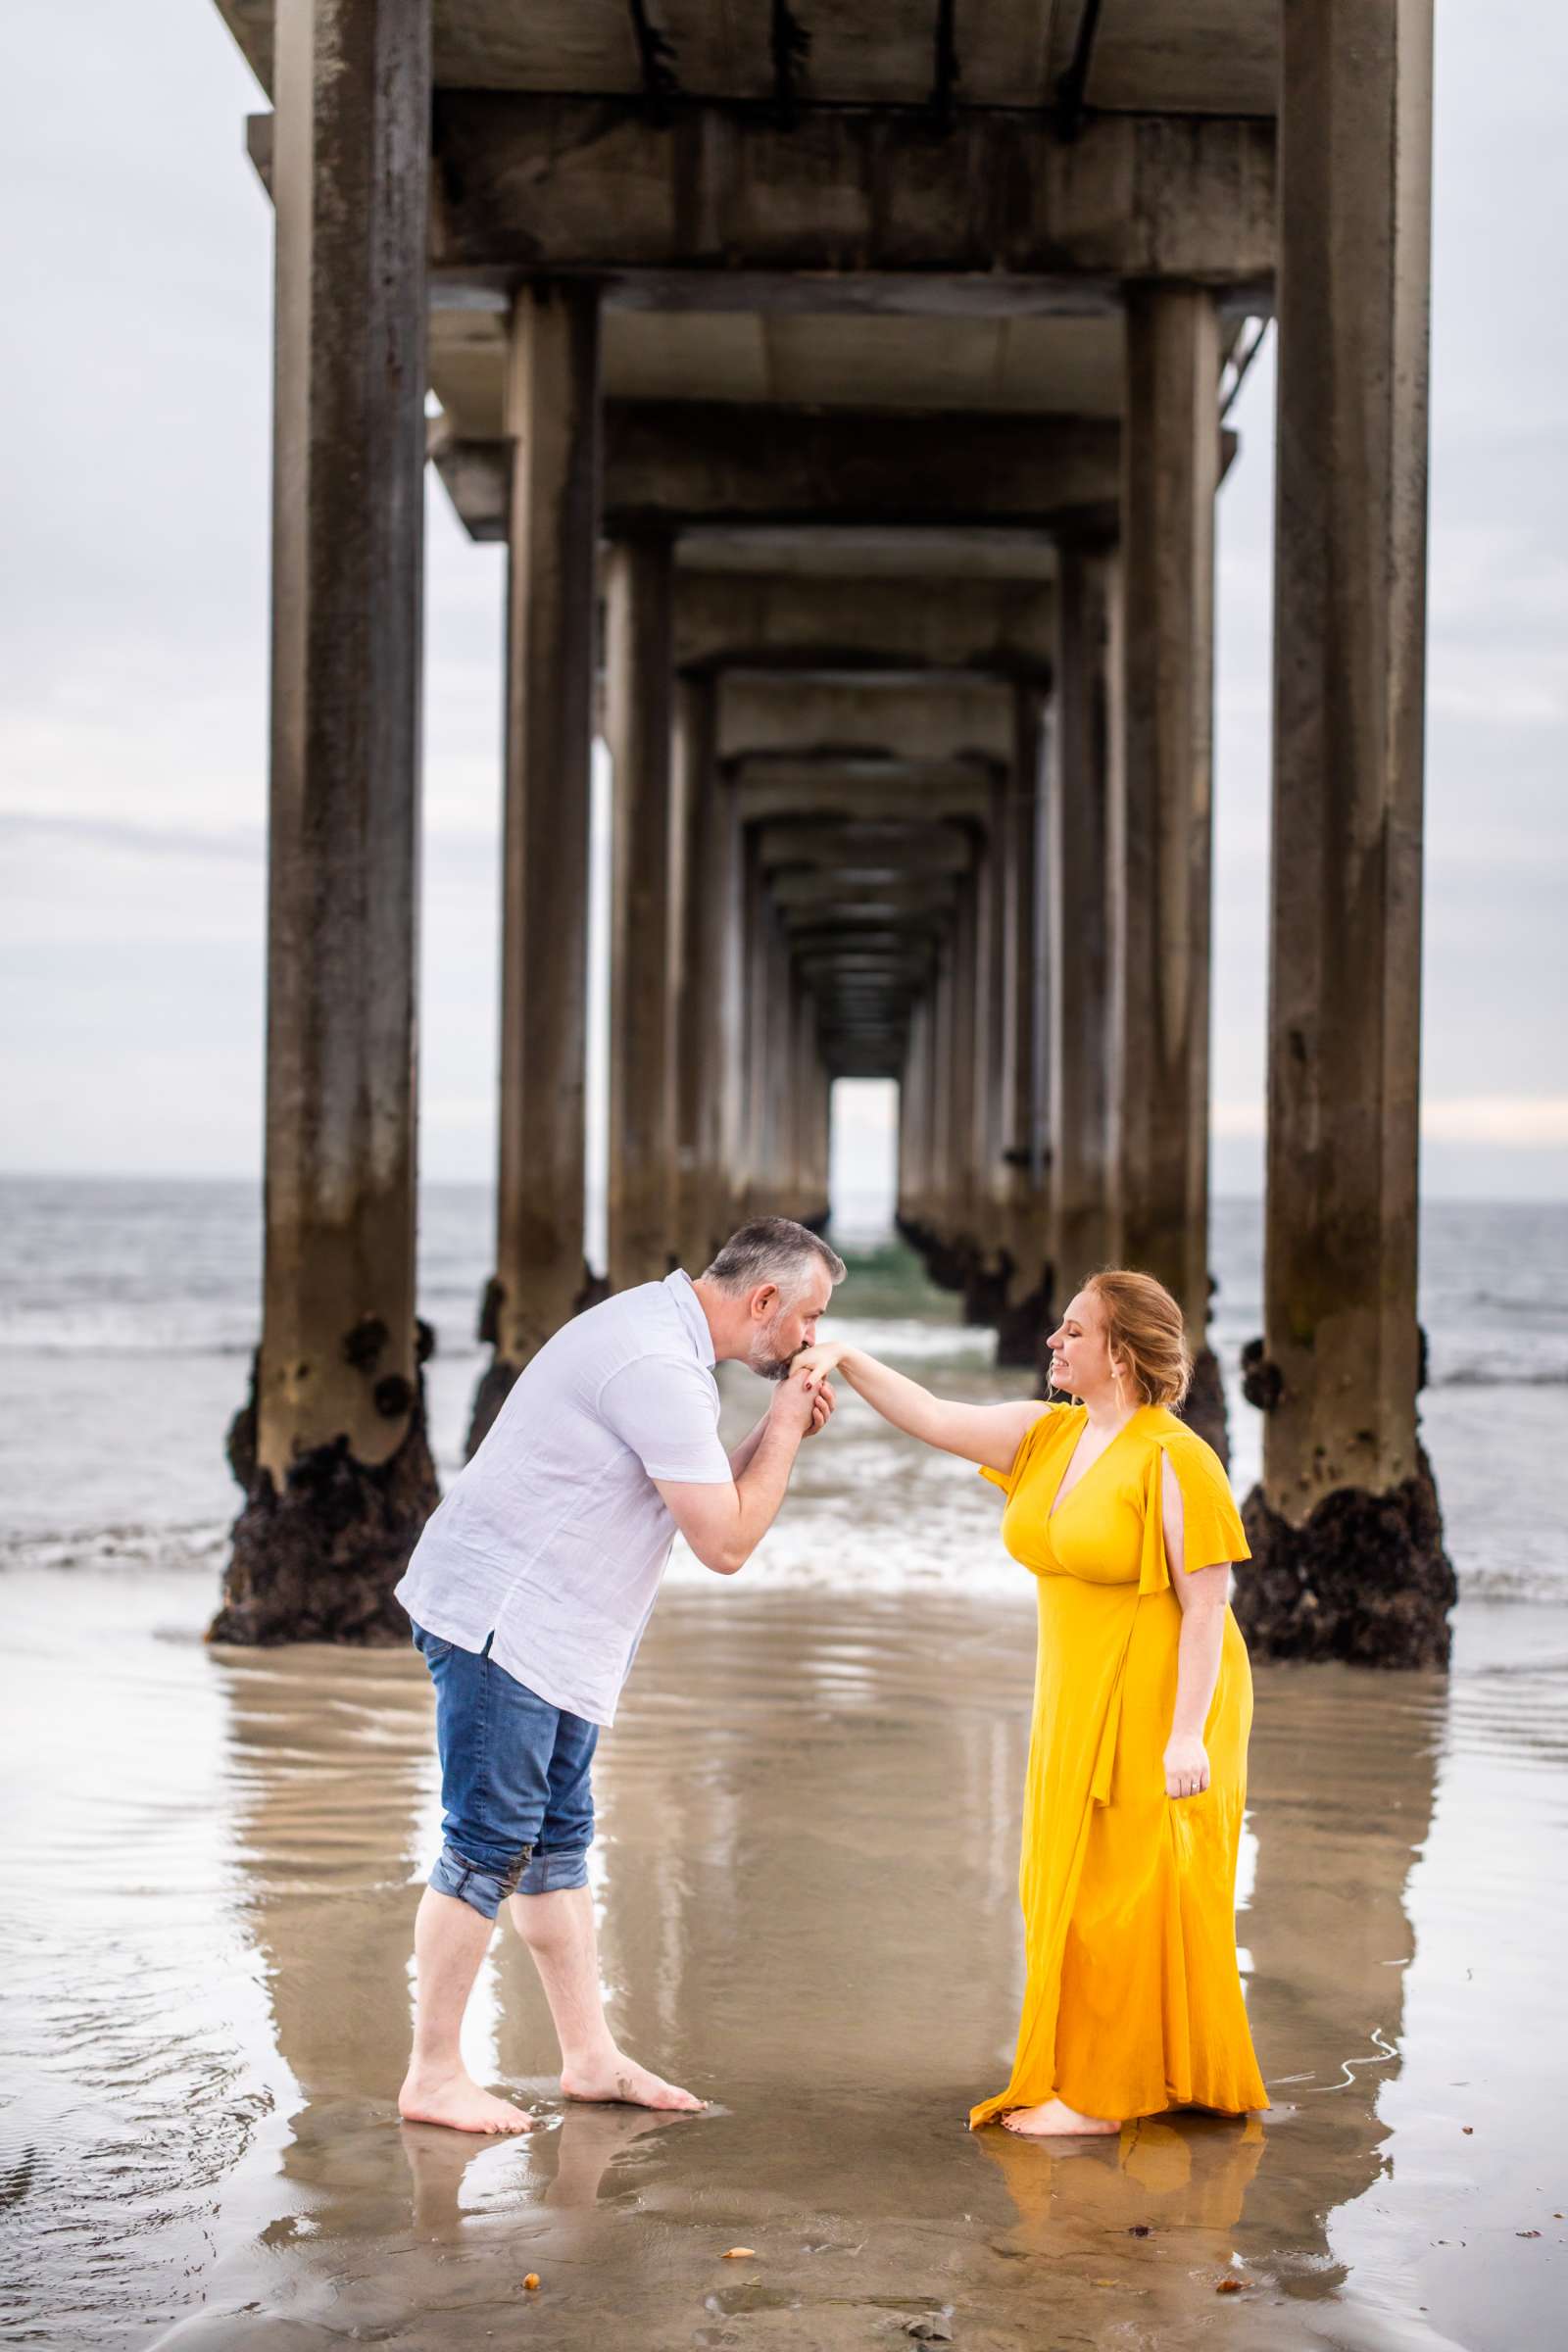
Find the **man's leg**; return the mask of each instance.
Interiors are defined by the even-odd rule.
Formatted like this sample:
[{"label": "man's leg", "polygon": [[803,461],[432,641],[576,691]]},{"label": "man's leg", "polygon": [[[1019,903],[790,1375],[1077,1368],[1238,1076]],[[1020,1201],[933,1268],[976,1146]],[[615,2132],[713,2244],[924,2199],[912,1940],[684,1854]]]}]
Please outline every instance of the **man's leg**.
[{"label": "man's leg", "polygon": [[509,1905],[514,1925],[531,1951],[548,2001],[563,2055],[562,2089],[570,2098],[593,2101],[618,2101],[661,2110],[693,2112],[705,2103],[629,2059],[616,2045],[604,2015],[592,1894],[587,1882],[587,1855],[595,1830],[590,1772],[599,1727],[563,1711],[548,1770],[548,1794],[538,1840]]},{"label": "man's leg", "polygon": [[592,1890],[585,1885],[537,1893],[519,1892],[511,1898],[512,1919],[533,1956],[562,2046],[562,2089],[566,2096],[587,2101],[619,2101],[652,2108],[683,2112],[697,2112],[706,2103],[657,2076],[622,2054],[611,2034],[602,2005]]},{"label": "man's leg", "polygon": [[548,1788],[548,1765],[556,1735],[556,1712],[496,1666],[486,1650],[475,1654],[416,1628],[415,1637],[435,1687],[437,1741],[442,1768],[444,1845],[419,1905],[416,1925],[416,2001],[414,2051],[398,2102],[403,2118],[479,2133],[526,2132],[532,2121],[525,2111],[483,2090],[468,2075],[462,2059],[461,2034],[466,2008],[502,1902],[514,1892],[543,1818]]},{"label": "man's leg", "polygon": [[532,2118],[523,2110],[483,2090],[467,2074],[461,2052],[461,2032],[468,1999],[493,1930],[493,1921],[466,1901],[426,1886],[416,1915],[415,1943],[417,1986],[414,2049],[398,2103],[405,2121],[431,2123],[479,2133],[520,2132],[531,2129]]}]

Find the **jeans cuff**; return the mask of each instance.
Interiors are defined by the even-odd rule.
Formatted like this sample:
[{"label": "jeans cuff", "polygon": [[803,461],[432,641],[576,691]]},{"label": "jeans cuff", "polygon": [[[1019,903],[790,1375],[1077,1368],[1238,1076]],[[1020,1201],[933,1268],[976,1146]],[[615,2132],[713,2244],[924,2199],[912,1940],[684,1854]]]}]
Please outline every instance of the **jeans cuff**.
[{"label": "jeans cuff", "polygon": [[588,1885],[587,1846],[565,1848],[534,1848],[521,1873],[515,1891],[527,1895],[571,1889]]},{"label": "jeans cuff", "polygon": [[503,1870],[492,1869],[468,1859],[447,1843],[429,1877],[428,1885],[436,1891],[465,1902],[493,1922],[503,1901],[514,1891],[534,1850],[524,1846],[512,1864]]}]

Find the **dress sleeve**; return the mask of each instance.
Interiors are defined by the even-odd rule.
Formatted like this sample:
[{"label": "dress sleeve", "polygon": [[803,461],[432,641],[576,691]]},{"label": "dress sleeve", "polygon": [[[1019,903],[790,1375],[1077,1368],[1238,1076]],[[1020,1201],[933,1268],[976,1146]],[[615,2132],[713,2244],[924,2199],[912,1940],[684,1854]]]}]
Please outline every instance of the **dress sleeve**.
[{"label": "dress sleeve", "polygon": [[1211,1447],[1194,1433],[1184,1430],[1157,1439],[1152,1450],[1145,1492],[1145,1521],[1140,1594],[1149,1594],[1168,1589],[1170,1581],[1163,1532],[1163,1463],[1168,1459],[1180,1486],[1183,1507],[1183,1569],[1187,1575],[1209,1566],[1247,1561],[1251,1555],[1224,1467]]},{"label": "dress sleeve", "polygon": [[1011,1465],[1006,1472],[1001,1472],[988,1465],[979,1465],[978,1476],[1001,1489],[1010,1499],[1024,1471],[1046,1441],[1050,1429],[1054,1426],[1054,1415],[1059,1411],[1071,1408],[1047,1405],[1026,1431],[1015,1452]]}]

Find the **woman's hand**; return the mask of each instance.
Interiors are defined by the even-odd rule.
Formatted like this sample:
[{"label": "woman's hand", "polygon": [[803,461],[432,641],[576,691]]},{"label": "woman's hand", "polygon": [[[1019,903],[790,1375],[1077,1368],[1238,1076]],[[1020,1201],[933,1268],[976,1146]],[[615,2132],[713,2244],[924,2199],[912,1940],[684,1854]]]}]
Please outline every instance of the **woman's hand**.
[{"label": "woman's hand", "polygon": [[1204,1743],[1200,1737],[1173,1735],[1164,1751],[1165,1793],[1172,1799],[1184,1798],[1206,1790],[1209,1786],[1209,1763]]},{"label": "woman's hand", "polygon": [[838,1341],[820,1341],[797,1353],[791,1360],[791,1374],[804,1371],[823,1377],[836,1369],[850,1349],[849,1343]]}]

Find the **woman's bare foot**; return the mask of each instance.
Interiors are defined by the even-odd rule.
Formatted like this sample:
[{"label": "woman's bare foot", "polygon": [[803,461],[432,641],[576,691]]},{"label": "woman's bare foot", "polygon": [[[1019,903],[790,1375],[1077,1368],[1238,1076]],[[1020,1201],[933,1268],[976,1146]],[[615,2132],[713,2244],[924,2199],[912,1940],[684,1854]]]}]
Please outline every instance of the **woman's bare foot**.
[{"label": "woman's bare foot", "polygon": [[1119,2132],[1120,2123],[1078,2113],[1057,2098],[1041,2105],[1012,2111],[1001,2119],[1004,2129],[1021,2136],[1063,2136],[1107,2135]]},{"label": "woman's bare foot", "polygon": [[464,2132],[484,2134],[520,2133],[532,2129],[533,2119],[527,2112],[483,2090],[464,2072],[443,2076],[418,2075],[412,2068],[399,2094],[399,2111],[403,2121],[442,2126]]},{"label": "woman's bare foot", "polygon": [[699,2112],[707,2103],[612,2049],[603,2060],[585,2067],[564,2069],[561,2080],[563,2094],[579,2102],[619,2103],[674,2112]]}]

